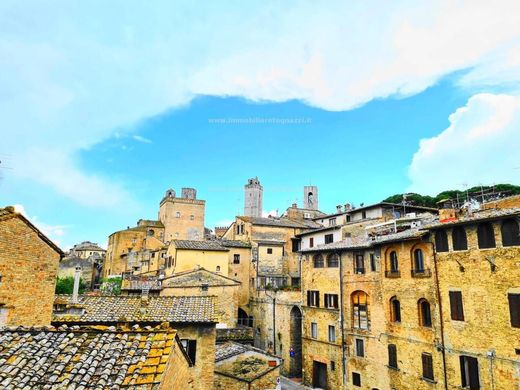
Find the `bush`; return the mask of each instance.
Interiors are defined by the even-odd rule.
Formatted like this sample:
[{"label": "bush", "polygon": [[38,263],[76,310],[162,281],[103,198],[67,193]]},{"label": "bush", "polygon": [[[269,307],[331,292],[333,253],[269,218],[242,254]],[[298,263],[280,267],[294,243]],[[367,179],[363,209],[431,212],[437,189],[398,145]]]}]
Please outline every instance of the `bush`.
[{"label": "bush", "polygon": [[120,277],[116,277],[114,278],[105,278],[101,279],[101,285],[100,289],[104,294],[115,295],[120,295],[121,290],[122,278]]},{"label": "bush", "polygon": [[[69,295],[73,293],[74,281],[74,277],[72,276],[67,276],[69,277],[64,277],[62,278],[58,277],[57,279],[55,291],[56,294],[69,294]],[[84,292],[86,290],[87,286],[86,282],[82,279],[80,279],[79,292],[80,294]]]}]

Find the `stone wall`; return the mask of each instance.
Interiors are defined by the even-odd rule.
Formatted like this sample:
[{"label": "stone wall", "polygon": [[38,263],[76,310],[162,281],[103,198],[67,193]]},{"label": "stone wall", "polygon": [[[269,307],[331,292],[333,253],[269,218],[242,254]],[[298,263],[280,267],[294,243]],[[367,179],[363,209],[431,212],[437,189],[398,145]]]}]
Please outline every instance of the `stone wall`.
[{"label": "stone wall", "polygon": [[183,353],[181,349],[183,347],[176,342],[167,342],[171,344],[171,353],[163,373],[161,384],[159,385],[159,389],[163,390],[180,389],[194,389],[195,382],[193,375],[193,370],[189,365],[184,353]]},{"label": "stone wall", "polygon": [[3,320],[8,325],[40,326],[50,324],[53,304],[56,279],[60,255],[37,235],[38,234],[19,218],[15,217],[0,221],[0,306],[3,306]]},{"label": "stone wall", "polygon": [[204,240],[205,200],[177,198],[166,198],[161,203],[159,213],[159,219],[164,225],[164,242],[176,239],[185,240]]}]

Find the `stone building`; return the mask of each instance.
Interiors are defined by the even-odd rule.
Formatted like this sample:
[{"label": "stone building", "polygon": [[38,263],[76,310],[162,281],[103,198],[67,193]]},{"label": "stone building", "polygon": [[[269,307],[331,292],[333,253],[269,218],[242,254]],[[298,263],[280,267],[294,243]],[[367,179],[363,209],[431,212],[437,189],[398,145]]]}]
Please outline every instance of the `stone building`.
[{"label": "stone building", "polygon": [[[103,276],[120,275],[125,272],[141,272],[141,267],[154,272],[164,265],[164,257],[153,257],[159,251],[167,247],[171,240],[205,240],[205,234],[204,220],[205,216],[205,201],[196,198],[196,189],[183,187],[181,197],[177,197],[173,189],[167,190],[160,203],[158,215],[158,220],[146,220],[142,219],[137,222],[137,226],[112,233],[109,237],[105,262],[103,270]],[[161,252],[161,256],[165,253]]]},{"label": "stone building", "polygon": [[86,259],[93,256],[99,258],[105,258],[106,250],[102,248],[96,243],[94,243],[89,241],[85,241],[80,243],[73,246],[68,255],[74,256],[82,259]]},{"label": "stone building", "polygon": [[60,259],[64,254],[60,248],[49,239],[24,216],[16,212],[13,207],[0,208],[0,325],[44,326],[50,324],[56,279]]},{"label": "stone building", "polygon": [[250,346],[237,343],[229,342],[217,346],[215,358],[215,383],[213,389],[218,390],[252,390],[275,389],[279,381],[281,360],[279,357],[269,354],[262,350]]},{"label": "stone building", "polygon": [[445,223],[437,222],[429,226],[431,234],[430,241],[435,249],[435,259],[438,275],[440,298],[438,304],[441,309],[439,315],[443,330],[442,339],[446,378],[449,388],[486,389],[507,389],[520,388],[520,237],[519,232],[520,208],[490,209],[461,214],[456,210],[440,210],[456,216]]},{"label": "stone building", "polygon": [[85,282],[90,290],[98,287],[104,262],[106,251],[95,243],[88,241],[86,241],[79,244],[76,244],[64,257],[60,262],[58,273],[58,277],[62,278],[67,277],[73,277],[75,273],[76,268],[80,267],[82,272],[81,277]]},{"label": "stone building", "polygon": [[190,360],[183,348],[175,330],[158,326],[152,329],[135,326],[130,329],[102,326],[88,327],[74,327],[60,326],[59,328],[49,327],[30,328],[8,327],[0,329],[0,343],[2,347],[2,353],[0,369],[0,386],[4,389],[66,388],[83,389],[91,388],[110,389],[136,388],[143,389],[193,389],[193,379]]},{"label": "stone building", "polygon": [[155,327],[164,323],[176,330],[182,344],[193,365],[191,370],[194,379],[192,389],[207,389],[213,386],[213,378],[216,335],[216,324],[218,320],[216,313],[216,298],[211,296],[180,297],[172,296],[167,297],[147,296],[92,296],[80,295],[75,303],[71,297],[61,295],[56,297],[52,321],[52,325],[59,326],[65,324],[69,326],[78,325],[126,326],[130,328],[134,325]]},{"label": "stone building", "polygon": [[244,215],[252,217],[262,217],[263,205],[263,188],[258,179],[258,177],[248,179],[248,183],[244,187]]},{"label": "stone building", "polygon": [[166,265],[164,269],[165,276],[171,276],[175,274],[196,269],[202,267],[212,272],[218,273],[224,276],[228,276],[229,266],[229,249],[223,246],[217,241],[179,240],[172,240],[169,245],[166,255]]}]

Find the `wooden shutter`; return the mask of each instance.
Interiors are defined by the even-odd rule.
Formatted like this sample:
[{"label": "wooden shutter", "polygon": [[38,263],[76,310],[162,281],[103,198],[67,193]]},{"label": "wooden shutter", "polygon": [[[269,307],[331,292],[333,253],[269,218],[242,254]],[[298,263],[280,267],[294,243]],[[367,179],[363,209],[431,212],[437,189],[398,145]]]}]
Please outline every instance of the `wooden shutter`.
[{"label": "wooden shutter", "polygon": [[320,298],[319,291],[314,292],[316,293],[316,307],[320,307]]},{"label": "wooden shutter", "polygon": [[390,344],[389,346],[388,344],[388,364],[390,367],[397,368],[397,354],[396,347],[394,344]]},{"label": "wooden shutter", "polygon": [[520,328],[520,294],[508,294],[509,308],[510,312],[511,324],[512,327]]},{"label": "wooden shutter", "polygon": [[432,356],[429,354],[423,353],[422,356],[422,366],[423,372],[422,376],[425,378],[433,380],[434,378],[433,369],[433,365]]},{"label": "wooden shutter", "polygon": [[454,320],[464,321],[464,316],[462,298],[462,293],[459,291],[450,291],[449,294],[450,301],[451,319]]},{"label": "wooden shutter", "polygon": [[311,306],[311,292],[309,289],[307,292],[307,306]]}]

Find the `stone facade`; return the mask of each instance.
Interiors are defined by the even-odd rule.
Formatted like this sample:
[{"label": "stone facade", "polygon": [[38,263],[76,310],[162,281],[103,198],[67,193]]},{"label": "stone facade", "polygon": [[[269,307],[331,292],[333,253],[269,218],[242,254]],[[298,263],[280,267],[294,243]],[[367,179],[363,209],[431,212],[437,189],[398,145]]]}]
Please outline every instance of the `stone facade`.
[{"label": "stone facade", "polygon": [[204,240],[205,201],[196,199],[196,192],[189,196],[183,188],[184,196],[180,198],[175,197],[175,192],[170,189],[166,193],[160,204],[159,214],[158,218],[163,224],[165,228],[164,237],[165,242],[176,239],[187,240]]},{"label": "stone facade", "polygon": [[8,207],[0,210],[0,325],[12,325],[37,326],[50,324],[59,261],[64,253],[23,216],[15,212],[13,208]]},{"label": "stone facade", "polygon": [[254,217],[261,217],[263,209],[263,188],[259,181],[257,177],[255,178],[250,178],[247,183],[244,187],[244,215]]}]

